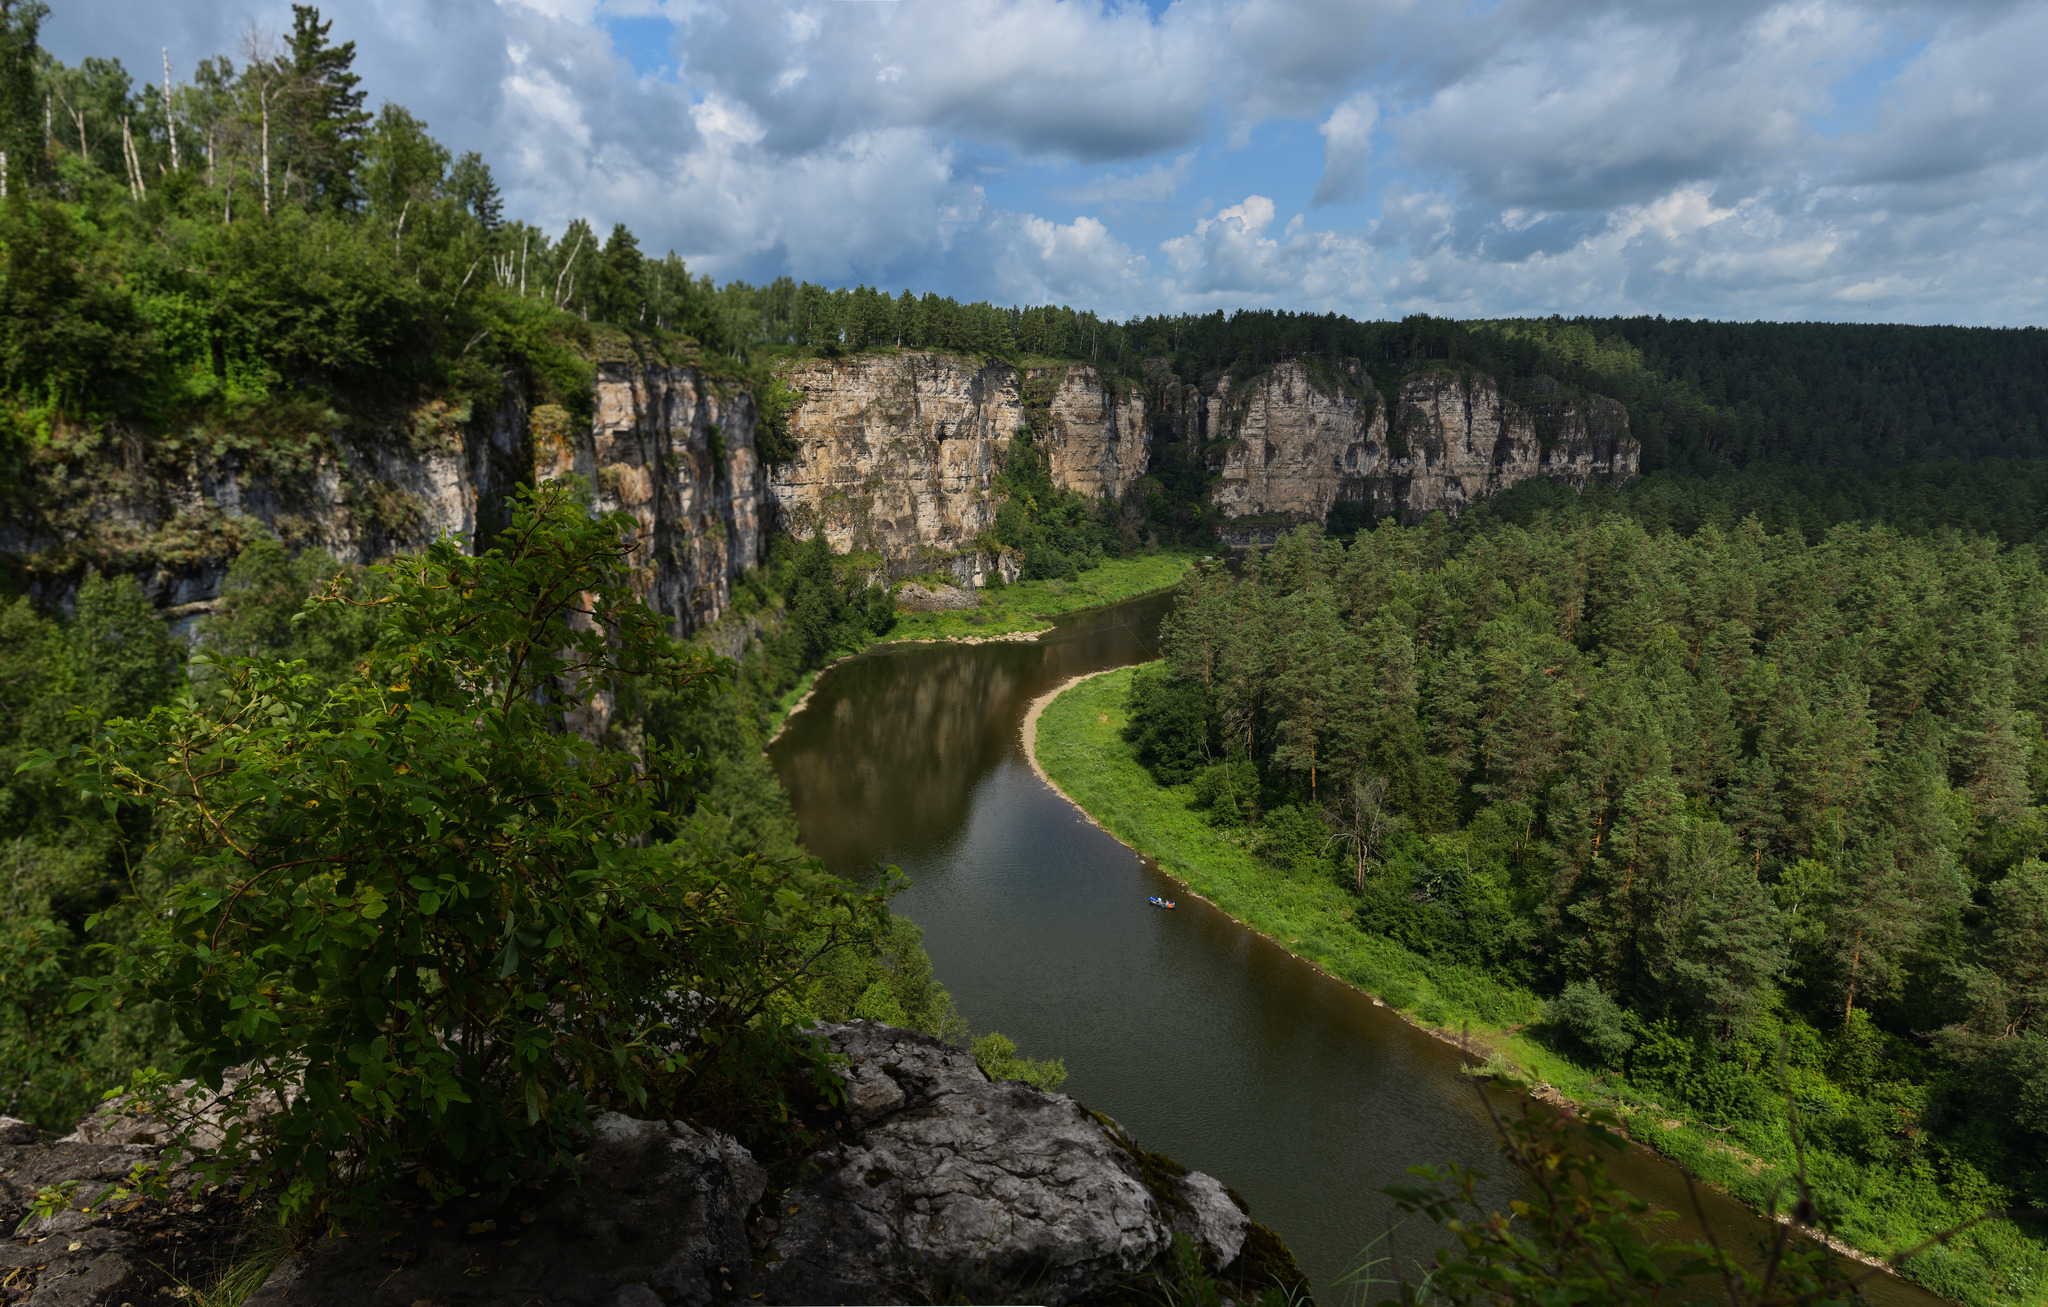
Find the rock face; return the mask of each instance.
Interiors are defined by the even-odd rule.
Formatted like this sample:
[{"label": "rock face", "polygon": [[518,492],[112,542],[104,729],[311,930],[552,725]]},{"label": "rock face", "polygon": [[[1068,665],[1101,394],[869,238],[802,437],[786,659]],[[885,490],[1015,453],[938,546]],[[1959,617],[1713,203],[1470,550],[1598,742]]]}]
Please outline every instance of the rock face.
[{"label": "rock face", "polygon": [[273,533],[293,549],[321,547],[344,561],[371,562],[451,534],[484,544],[507,519],[506,501],[518,484],[574,473],[590,484],[594,509],[627,511],[643,528],[634,560],[640,592],[684,634],[715,621],[729,609],[731,581],[760,560],[771,528],[807,535],[822,524],[835,548],[879,550],[889,576],[944,570],[971,586],[997,570],[1014,580],[1018,560],[974,548],[999,507],[993,481],[1012,435],[1029,424],[1044,440],[1056,484],[1092,495],[1120,496],[1145,472],[1148,450],[1139,392],[1110,390],[1088,365],[1028,370],[915,351],[800,362],[787,377],[805,395],[788,417],[800,445],[795,460],[769,474],[755,454],[756,407],[747,390],[693,368],[623,354],[597,364],[592,421],[585,426],[560,407],[506,403],[492,413],[427,401],[384,430],[296,432],[295,452],[257,456],[166,437],[149,446],[38,453],[31,514],[0,520],[0,546],[43,599],[65,601],[87,566],[138,574],[160,604],[195,618],[209,609],[232,557],[253,535]]},{"label": "rock face", "polygon": [[1226,519],[1263,519],[1225,527],[1226,536],[1270,536],[1295,523],[1323,519],[1339,500],[1370,504],[1377,513],[1395,512],[1411,517],[1439,509],[1451,513],[1536,475],[1560,478],[1580,488],[1598,479],[1627,479],[1639,470],[1640,445],[1629,435],[1626,409],[1600,395],[1569,401],[1555,382],[1539,377],[1527,386],[1529,405],[1509,403],[1489,377],[1426,370],[1403,379],[1391,419],[1381,396],[1352,364],[1316,377],[1298,360],[1282,360],[1267,373],[1233,389],[1225,382],[1214,395],[1183,399],[1181,405],[1212,439],[1226,440],[1211,501]]},{"label": "rock face", "polygon": [[[241,1242],[240,1213],[231,1197],[195,1194],[174,1180],[169,1202],[94,1202],[98,1197],[128,1179],[134,1167],[154,1161],[159,1149],[142,1143],[38,1142],[34,1130],[12,1121],[0,1134],[0,1290],[8,1302],[24,1302],[34,1307],[154,1307],[176,1301],[172,1277],[208,1284],[223,1270]],[[42,1217],[33,1216],[29,1207],[41,1190],[69,1185],[73,1204]]]},{"label": "rock face", "polygon": [[345,561],[367,563],[422,546],[445,533],[484,544],[508,518],[507,502],[517,485],[573,471],[591,483],[595,508],[630,512],[644,527],[635,562],[639,589],[683,633],[715,619],[729,607],[731,579],[759,560],[763,537],[762,476],[753,448],[754,409],[746,392],[722,388],[696,368],[615,360],[598,365],[592,424],[576,430],[564,409],[508,403],[490,414],[427,402],[388,431],[310,435],[302,459],[260,461],[165,440],[135,468],[102,466],[93,480],[73,476],[65,466],[38,466],[37,517],[0,522],[0,552],[16,555],[47,597],[62,597],[86,565],[137,573],[161,604],[199,614],[217,594],[229,560],[252,536],[271,532],[293,549],[318,547]]},{"label": "rock face", "polygon": [[965,1052],[935,1039],[856,1021],[829,1031],[835,1049],[845,1057],[851,1131],[840,1145],[811,1159],[809,1177],[783,1196],[781,1225],[768,1249],[767,1298],[776,1302],[895,1302],[927,1299],[936,1288],[977,1301],[1025,1300],[1059,1305],[1101,1293],[1159,1261],[1177,1228],[1189,1234],[1210,1266],[1225,1267],[1238,1257],[1251,1222],[1218,1184],[1204,1175],[1181,1175],[1164,1199],[1147,1187],[1138,1158],[1119,1133],[1063,1095],[1048,1095],[1017,1082],[990,1083]]},{"label": "rock face", "polygon": [[[1018,1082],[990,1083],[965,1051],[913,1032],[857,1021],[822,1030],[843,1060],[847,1104],[830,1146],[800,1163],[794,1181],[771,1195],[763,1167],[733,1138],[680,1123],[598,1115],[575,1181],[546,1190],[398,1211],[387,1227],[326,1236],[286,1257],[250,1298],[247,1307],[475,1307],[544,1302],[556,1307],[653,1307],[658,1304],[970,1301],[1066,1303],[1109,1295],[1164,1267],[1177,1234],[1237,1297],[1280,1283],[1306,1290],[1288,1252],[1218,1181],[1138,1148],[1112,1121]],[[30,1127],[0,1118],[0,1216],[11,1230],[44,1186],[76,1180],[71,1205],[0,1241],[0,1285],[37,1307],[155,1307],[181,1298],[174,1275],[206,1285],[229,1263],[246,1233],[232,1196],[197,1192],[185,1172],[172,1176],[170,1201],[96,1202],[101,1190],[159,1155],[160,1132],[115,1110],[87,1120],[69,1139],[40,1143]]]},{"label": "rock face", "polygon": [[[784,373],[784,382],[805,395],[788,418],[799,451],[791,462],[775,469],[767,484],[779,527],[804,537],[822,528],[835,550],[876,550],[888,558],[928,557],[968,550],[993,523],[999,503],[992,483],[1011,437],[1029,423],[1045,439],[1056,485],[1088,494],[1120,496],[1144,473],[1148,454],[1142,399],[1137,391],[1112,392],[1092,367],[1077,365],[1021,372],[1000,362],[977,363],[957,356],[913,351],[805,361]],[[976,562],[962,580],[978,584],[987,562]]]},{"label": "rock face", "polygon": [[235,552],[261,532],[361,563],[417,548],[446,533],[484,544],[507,519],[506,501],[518,484],[574,473],[590,484],[594,508],[628,512],[642,527],[633,561],[638,589],[684,635],[726,614],[735,577],[761,560],[769,531],[824,532],[835,549],[879,552],[881,580],[937,571],[972,589],[994,572],[1015,580],[1020,559],[980,548],[1000,506],[995,480],[1013,435],[1028,428],[1042,441],[1056,486],[1093,496],[1123,497],[1148,470],[1153,425],[1174,456],[1208,461],[1218,475],[1210,501],[1230,542],[1270,537],[1345,500],[1408,516],[1462,507],[1536,475],[1577,485],[1635,475],[1640,457],[1622,405],[1596,395],[1573,399],[1543,377],[1522,383],[1511,403],[1487,377],[1428,370],[1404,379],[1390,408],[1354,361],[1283,361],[1254,379],[1205,391],[1148,366],[1156,423],[1139,388],[1109,385],[1085,363],[1031,369],[931,352],[876,352],[794,362],[782,378],[803,396],[787,414],[796,456],[772,470],[758,460],[753,396],[694,367],[616,351],[597,365],[592,420],[583,425],[562,408],[506,402],[491,412],[427,401],[380,431],[313,430],[276,436],[257,453],[166,436],[150,444],[35,451],[28,511],[0,520],[0,553],[39,599],[64,603],[87,566],[134,573],[173,614],[192,619],[208,610]]},{"label": "rock face", "polygon": [[0,522],[0,551],[38,599],[67,602],[85,567],[133,574],[162,606],[196,615],[217,595],[229,561],[251,537],[271,533],[295,550],[316,546],[345,561],[369,562],[449,533],[468,538],[491,535],[504,522],[504,500],[531,473],[525,408],[510,402],[489,413],[432,400],[385,429],[368,433],[340,428],[272,432],[262,448],[170,433],[153,442],[100,440],[85,447],[37,446],[29,461],[27,491]]},{"label": "rock face", "polygon": [[533,425],[533,476],[540,481],[574,472],[591,484],[597,511],[626,511],[642,525],[634,560],[637,590],[683,633],[717,620],[730,604],[730,581],[761,560],[763,544],[762,471],[754,447],[755,413],[751,394],[720,386],[697,369],[608,364],[598,369],[593,420],[589,429],[571,429],[566,412],[538,410]]},{"label": "rock face", "polygon": [[1219,479],[1211,494],[1211,503],[1225,518],[1282,515],[1294,521],[1323,520],[1338,496],[1347,472],[1355,477],[1386,444],[1386,420],[1377,394],[1369,386],[1353,394],[1313,383],[1300,363],[1288,360],[1233,394],[1226,377],[1210,406],[1221,418],[1221,433],[1232,440],[1223,455]]},{"label": "rock face", "polygon": [[1065,367],[1034,370],[1027,374],[1024,385],[1027,395],[1034,391],[1047,394],[1044,417],[1033,419],[1047,441],[1054,485],[1092,497],[1120,498],[1147,470],[1149,451],[1142,393],[1134,388],[1117,392],[1105,384],[1094,367],[1078,364]]},{"label": "rock face", "polygon": [[907,611],[938,611],[971,609],[979,606],[980,597],[975,591],[941,583],[934,587],[928,587],[913,580],[901,586],[896,595],[898,608]]}]

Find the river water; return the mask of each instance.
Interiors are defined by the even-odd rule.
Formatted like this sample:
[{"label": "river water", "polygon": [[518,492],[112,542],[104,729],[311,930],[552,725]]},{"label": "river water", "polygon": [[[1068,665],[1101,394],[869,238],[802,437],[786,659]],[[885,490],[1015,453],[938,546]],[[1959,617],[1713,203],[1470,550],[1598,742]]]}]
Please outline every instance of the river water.
[{"label": "river water", "polygon": [[[1118,1120],[1141,1144],[1222,1179],[1288,1241],[1327,1304],[1353,1299],[1341,1284],[1363,1256],[1386,1250],[1397,1215],[1384,1187],[1409,1182],[1408,1165],[1454,1159],[1499,1176],[1494,1131],[1456,1050],[1194,899],[1161,913],[1146,898],[1175,893],[1175,882],[1093,824],[1033,774],[1018,738],[1028,704],[1069,677],[1155,658],[1158,624],[1171,599],[1164,593],[1066,619],[1036,641],[886,646],[830,668],[770,751],[810,849],[838,873],[870,881],[878,864],[896,864],[912,879],[893,907],[920,924],[936,970],[977,1032],[1001,1029],[1029,1056],[1063,1056],[1070,1074],[1063,1091]],[[1612,1172],[1634,1192],[1669,1210],[1691,1210],[1677,1168],[1635,1149]],[[1723,1239],[1754,1240],[1761,1223],[1732,1199],[1701,1191]],[[1390,1246],[1404,1265],[1439,1243],[1430,1226],[1394,1228]],[[1889,1278],[1866,1290],[1874,1302],[1934,1304],[1942,1300]],[[1499,1181],[1489,1199],[1510,1196]]]}]

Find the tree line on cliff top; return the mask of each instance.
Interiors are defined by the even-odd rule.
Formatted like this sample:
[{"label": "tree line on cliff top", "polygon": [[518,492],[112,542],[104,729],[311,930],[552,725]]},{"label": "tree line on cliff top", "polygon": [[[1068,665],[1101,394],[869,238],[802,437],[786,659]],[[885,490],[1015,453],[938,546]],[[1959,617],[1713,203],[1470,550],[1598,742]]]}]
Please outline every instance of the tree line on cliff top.
[{"label": "tree line on cliff top", "polygon": [[487,160],[450,151],[400,104],[368,109],[353,50],[311,6],[295,5],[292,30],[198,62],[185,80],[138,84],[116,59],[62,64],[36,44],[43,4],[22,0],[0,13],[0,132],[8,199],[0,207],[0,381],[11,453],[52,438],[86,448],[115,421],[132,437],[183,423],[296,431],[330,408],[365,417],[434,393],[491,402],[516,385],[529,401],[587,410],[593,322],[654,342],[687,337],[717,365],[748,372],[779,352],[931,347],[1015,360],[1084,361],[1149,387],[1259,372],[1281,358],[1357,359],[1385,393],[1414,367],[1473,368],[1509,382],[1540,375],[1626,402],[1647,470],[1709,471],[1769,461],[1861,472],[1936,459],[2048,457],[2048,334],[2023,330],[1671,321],[1649,318],[1362,322],[1338,315],[1255,311],[1110,319],[1063,305],[1001,306],[938,295],[794,281],[713,283],[672,252],[652,256],[623,223],[605,233],[581,218],[554,237],[507,212]]}]

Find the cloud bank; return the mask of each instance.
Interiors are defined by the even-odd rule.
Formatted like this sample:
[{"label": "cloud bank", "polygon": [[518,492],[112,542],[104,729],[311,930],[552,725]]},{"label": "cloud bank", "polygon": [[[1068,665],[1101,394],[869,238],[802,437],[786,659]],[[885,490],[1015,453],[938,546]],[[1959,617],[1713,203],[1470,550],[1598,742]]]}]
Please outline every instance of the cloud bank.
[{"label": "cloud bank", "polygon": [[[2048,43],[2048,0],[1517,0],[1427,5],[1395,0],[881,0],[357,0],[327,7],[375,98],[405,102],[455,149],[479,149],[493,162],[511,209],[557,229],[576,216],[631,223],[651,249],[672,248],[712,275],[864,281],[1019,302],[1063,301],[1119,314],[1260,305],[1378,315],[1651,312],[1679,315],[2039,323],[2048,315],[2047,86],[2034,67]],[[48,20],[44,40],[61,59],[111,53],[152,81],[165,45],[179,68],[235,44],[244,26],[288,27],[290,7],[261,0],[69,0]]]}]

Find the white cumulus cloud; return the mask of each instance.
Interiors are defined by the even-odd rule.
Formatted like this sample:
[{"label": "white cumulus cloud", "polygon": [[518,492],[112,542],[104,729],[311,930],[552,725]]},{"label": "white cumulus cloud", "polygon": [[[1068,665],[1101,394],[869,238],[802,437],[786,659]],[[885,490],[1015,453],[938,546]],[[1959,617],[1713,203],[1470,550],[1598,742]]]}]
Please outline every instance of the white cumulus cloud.
[{"label": "white cumulus cloud", "polygon": [[1314,195],[1314,204],[1321,205],[1356,198],[1364,186],[1371,149],[1371,136],[1378,117],[1378,106],[1371,94],[1360,92],[1339,103],[1317,130],[1325,138],[1323,175]]}]

